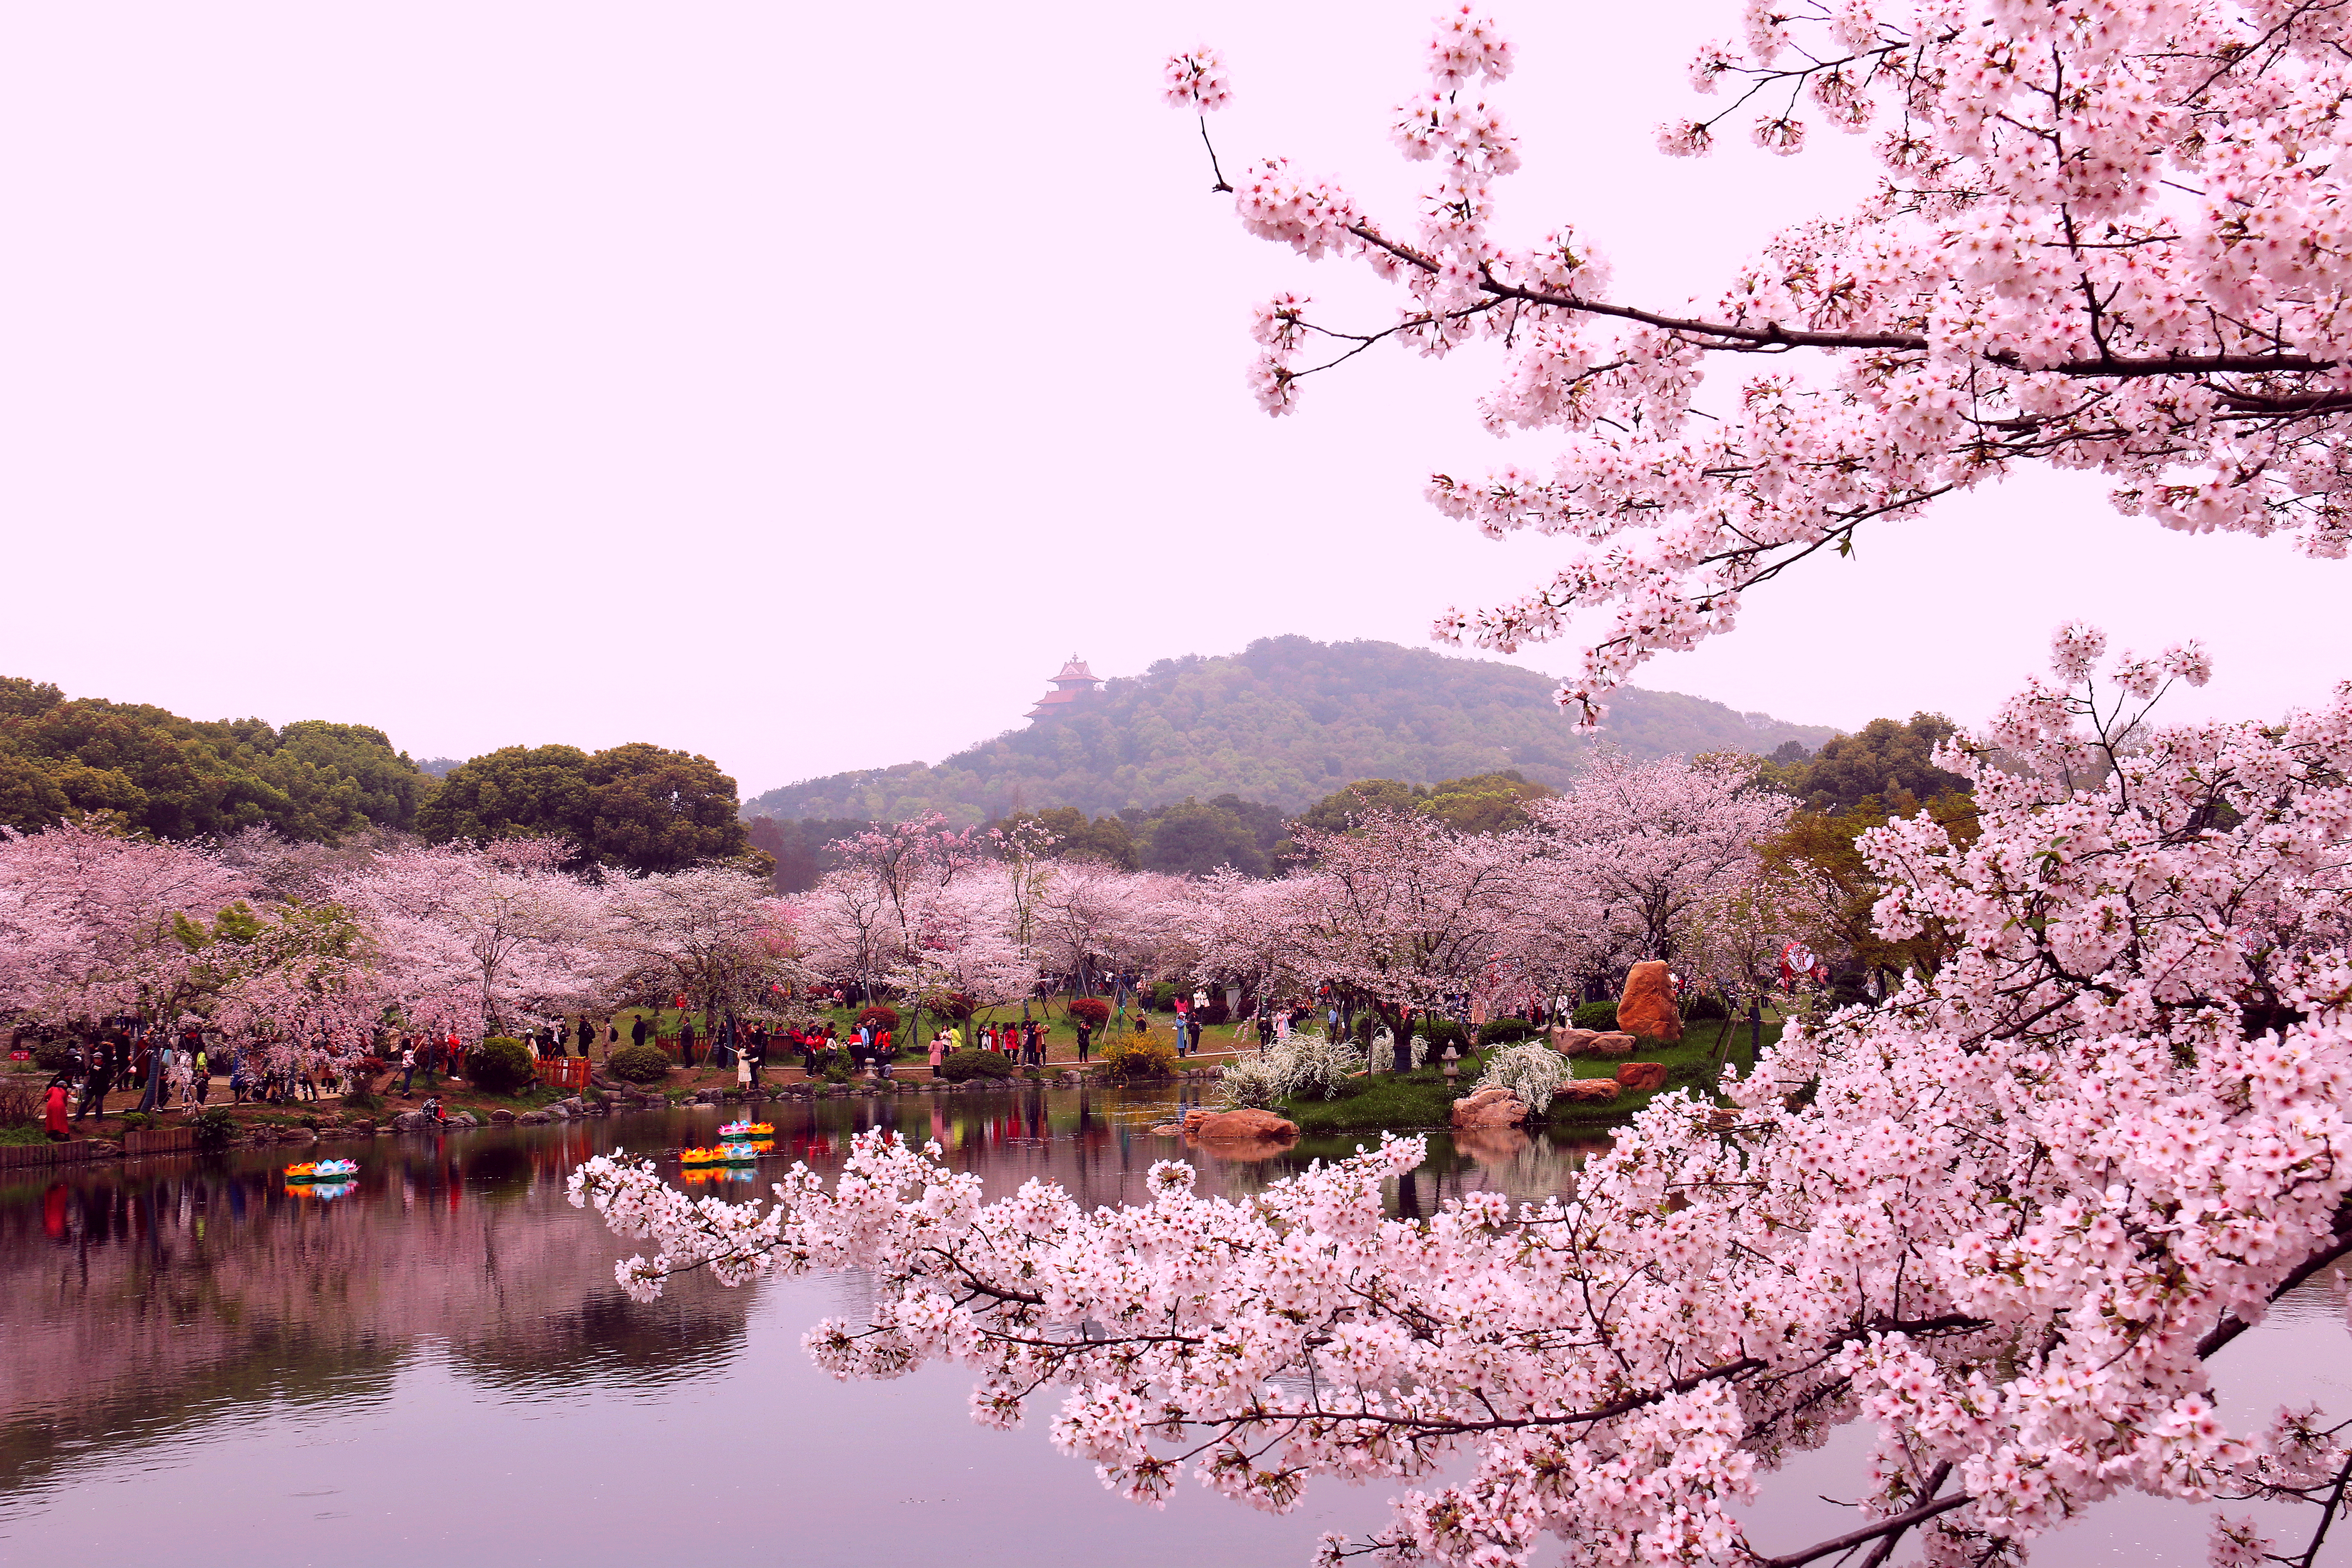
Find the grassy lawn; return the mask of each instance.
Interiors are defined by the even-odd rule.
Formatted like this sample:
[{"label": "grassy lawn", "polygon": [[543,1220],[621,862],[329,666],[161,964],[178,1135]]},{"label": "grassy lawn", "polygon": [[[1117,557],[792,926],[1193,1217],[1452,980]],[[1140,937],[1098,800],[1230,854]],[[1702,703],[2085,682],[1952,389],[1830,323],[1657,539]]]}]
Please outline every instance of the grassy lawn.
[{"label": "grassy lawn", "polygon": [[[1282,1110],[1306,1134],[1444,1128],[1449,1125],[1453,1101],[1469,1092],[1485,1063],[1481,1056],[1464,1058],[1458,1079],[1450,1086],[1438,1068],[1425,1068],[1405,1075],[1375,1072],[1348,1081],[1352,1092],[1334,1100],[1292,1100]],[[1670,1070],[1667,1089],[1713,1084],[1718,1051],[1728,1046],[1731,1062],[1744,1070],[1752,1065],[1747,1023],[1693,1024],[1683,1043],[1640,1048],[1630,1060],[1663,1062]],[[1651,1102],[1658,1092],[1625,1092],[1605,1105],[1576,1105],[1563,1098],[1555,1100],[1547,1119],[1548,1128],[1591,1130],[1618,1125]],[[1572,1061],[1573,1075],[1579,1079],[1612,1078],[1620,1062],[1614,1059],[1589,1058]],[[1761,1038],[1767,1047],[1777,1041],[1782,1026],[1776,1020],[1765,1023]]]}]

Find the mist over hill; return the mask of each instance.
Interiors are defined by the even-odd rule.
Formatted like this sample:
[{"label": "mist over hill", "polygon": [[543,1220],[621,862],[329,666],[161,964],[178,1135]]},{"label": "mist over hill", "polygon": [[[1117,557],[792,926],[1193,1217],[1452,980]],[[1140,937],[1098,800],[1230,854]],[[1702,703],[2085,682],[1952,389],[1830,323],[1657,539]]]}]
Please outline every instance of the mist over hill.
[{"label": "mist over hill", "polygon": [[1256,640],[1239,653],[1162,660],[1139,676],[1111,678],[1098,694],[931,765],[914,762],[809,779],[774,789],[746,802],[745,815],[896,821],[934,809],[962,824],[1045,807],[1071,806],[1094,814],[1229,793],[1296,811],[1356,779],[1386,778],[1421,784],[1510,768],[1543,784],[1562,785],[1594,745],[1614,744],[1638,758],[1729,749],[1767,752],[1793,738],[1811,749],[1838,733],[1682,695],[1625,687],[1613,699],[1607,730],[1583,737],[1550,698],[1556,682],[1535,671],[1375,641],[1323,643],[1296,635]]}]

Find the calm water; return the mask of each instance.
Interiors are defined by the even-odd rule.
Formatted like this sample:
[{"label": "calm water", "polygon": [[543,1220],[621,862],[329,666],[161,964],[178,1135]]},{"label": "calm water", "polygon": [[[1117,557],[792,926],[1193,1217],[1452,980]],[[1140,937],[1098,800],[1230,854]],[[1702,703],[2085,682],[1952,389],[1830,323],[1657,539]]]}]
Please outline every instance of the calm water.
[{"label": "calm water", "polygon": [[[194,1564],[364,1564],[414,1561],[591,1563],[665,1557],[867,1564],[1204,1563],[1304,1568],[1320,1531],[1376,1527],[1387,1492],[1320,1484],[1291,1516],[1264,1516],[1186,1487],[1162,1513],[1118,1501],[1045,1440],[1050,1396],[1018,1435],[984,1433],[965,1414],[969,1373],[938,1366],[890,1384],[838,1385],[810,1368],[796,1342],[814,1318],[861,1307],[862,1276],[768,1281],[736,1291],[687,1280],[654,1306],[630,1304],[612,1283],[612,1260],[632,1249],[563,1199],[562,1180],[578,1159],[617,1144],[638,1152],[709,1141],[720,1115],[706,1111],[648,1113],[566,1125],[320,1146],[361,1161],[356,1187],[327,1200],[289,1191],[276,1175],[295,1155],[280,1149],[87,1167],[0,1186],[0,1558],[84,1562],[129,1552]],[[941,1143],[996,1194],[1045,1176],[1089,1204],[1139,1200],[1149,1165],[1182,1148],[1145,1130],[1174,1105],[1167,1095],[1030,1092],[770,1106],[781,1150],[822,1170],[836,1167],[853,1132],[878,1122]],[[2340,1295],[2315,1283],[2228,1354],[2231,1406],[2259,1414],[2302,1396],[2352,1412]],[[1412,1211],[1479,1186],[1531,1198],[1561,1190],[1584,1149],[1538,1136],[1442,1137],[1394,1200]],[[2037,1548],[2036,1563],[2201,1563],[2203,1526],[2182,1509],[2132,1503]],[[1768,1550],[1852,1526],[1816,1493],[1850,1494],[1860,1442],[1849,1432],[1769,1482],[1753,1528]],[[1205,1191],[1234,1195],[1354,1145],[1346,1139],[1250,1160],[1191,1150]]]}]

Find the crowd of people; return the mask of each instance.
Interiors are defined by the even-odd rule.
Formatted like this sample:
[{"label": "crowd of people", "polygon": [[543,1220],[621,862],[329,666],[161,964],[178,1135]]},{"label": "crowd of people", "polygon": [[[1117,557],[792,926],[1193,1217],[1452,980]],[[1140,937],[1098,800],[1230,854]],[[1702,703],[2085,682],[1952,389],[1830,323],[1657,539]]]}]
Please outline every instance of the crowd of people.
[{"label": "crowd of people", "polygon": [[[299,1053],[227,1041],[193,1029],[181,1034],[126,1023],[70,1040],[43,1097],[44,1119],[55,1137],[69,1136],[72,1124],[109,1113],[109,1097],[137,1089],[141,1113],[194,1110],[212,1103],[216,1078],[226,1075],[230,1104],[310,1103],[351,1091],[362,1069],[303,1061]],[[788,1028],[722,1015],[712,1027],[692,1013],[680,1013],[674,1033],[664,1033],[652,1014],[543,1020],[512,1031],[538,1060],[588,1059],[630,1045],[661,1044],[684,1068],[733,1068],[742,1086],[756,1087],[771,1064],[795,1064],[808,1076],[893,1076],[902,1051],[886,1009],[847,1030],[835,1020]],[[922,1050],[935,1073],[954,1052],[973,1049],[1009,1059],[1016,1067],[1042,1069],[1049,1063],[1051,1022],[1036,1017],[1004,1020],[949,1020],[930,1034]],[[469,1043],[457,1035],[410,1031],[385,1037],[374,1058],[386,1074],[383,1088],[404,1099],[464,1077]],[[1151,1027],[1140,1004],[1113,1023],[1074,1013],[1065,1025],[1075,1034],[1076,1064],[1089,1063],[1098,1033],[1123,1027],[1141,1035]],[[1171,998],[1174,1040],[1180,1057],[1200,1052],[1209,998],[1202,992]],[[1294,1009],[1267,1009],[1244,1021],[1241,1032],[1270,1040],[1286,1032]]]}]

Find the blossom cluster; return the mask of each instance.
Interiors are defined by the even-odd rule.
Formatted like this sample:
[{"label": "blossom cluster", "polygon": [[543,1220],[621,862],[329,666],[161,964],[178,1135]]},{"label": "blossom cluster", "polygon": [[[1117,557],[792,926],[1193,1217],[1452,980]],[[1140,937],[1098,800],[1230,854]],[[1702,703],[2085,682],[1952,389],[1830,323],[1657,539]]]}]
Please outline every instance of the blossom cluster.
[{"label": "blossom cluster", "polygon": [[[1392,111],[1390,134],[1405,157],[1436,166],[1409,221],[1377,219],[1336,180],[1304,178],[1279,156],[1258,161],[1233,189],[1244,229],[1309,256],[1351,258],[1401,288],[1397,319],[1356,331],[1323,325],[1286,294],[1261,311],[1252,386],[1271,413],[1294,408],[1300,379],[1390,337],[1431,356],[1481,340],[1497,347],[1503,368],[1481,411],[1490,429],[1555,432],[1552,459],[1430,479],[1430,500],[1491,536],[1532,529],[1586,547],[1534,592],[1484,611],[1446,612],[1439,635],[1503,651],[1571,632],[1589,642],[1583,671],[1559,695],[1597,722],[1609,692],[1645,659],[1730,629],[1748,591],[1864,527],[2038,463],[2104,474],[2116,508],[2180,530],[2289,534],[2311,555],[2340,558],[2352,541],[2343,445],[2352,406],[2352,272],[2340,105],[2352,87],[2345,14],[2329,5],[2091,0],[2063,6],[1838,4],[1787,7],[1750,0],[1737,39],[1706,45],[1690,68],[1694,88],[1734,101],[1659,128],[1662,152],[1698,156],[1728,118],[1750,116],[1750,141],[1784,156],[1804,147],[1810,120],[1872,141],[1879,179],[1857,207],[1790,226],[1707,299],[1621,299],[1589,239],[1565,225],[1528,246],[1493,233],[1494,183],[1519,167],[1523,152],[1489,93],[1512,69],[1513,48],[1485,13],[1460,7],[1441,16],[1427,49],[1428,87]],[[1705,361],[1725,353],[1765,356],[1767,366],[1727,388],[1706,378]],[[1316,340],[1339,350],[1320,365],[1299,362]]]}]

